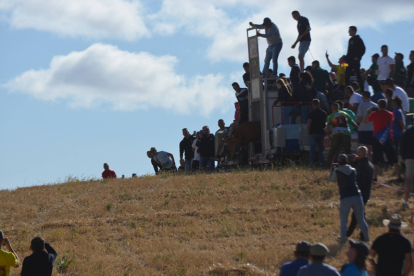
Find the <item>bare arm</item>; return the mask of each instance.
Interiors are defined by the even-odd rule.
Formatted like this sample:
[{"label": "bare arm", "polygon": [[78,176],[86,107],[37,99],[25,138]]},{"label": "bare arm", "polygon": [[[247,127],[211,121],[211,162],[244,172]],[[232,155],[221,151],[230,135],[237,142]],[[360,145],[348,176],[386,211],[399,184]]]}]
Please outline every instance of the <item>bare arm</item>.
[{"label": "bare arm", "polygon": [[403,120],[401,118],[398,122],[402,132],[403,134],[405,131],[405,124]]},{"label": "bare arm", "polygon": [[309,135],[310,133],[312,121],[312,119],[308,119],[307,124],[307,131]]},{"label": "bare arm", "polygon": [[361,121],[362,119],[362,116],[358,116],[356,120],[356,121],[358,125]]},{"label": "bare arm", "polygon": [[174,157],[171,153],[167,153],[167,156],[171,158],[173,162],[174,165],[175,163]]},{"label": "bare arm", "polygon": [[17,261],[16,266],[14,267],[19,267],[20,265],[19,259],[17,255],[13,249],[10,243],[8,238],[5,238],[4,240],[4,244],[5,243],[8,250],[16,257]]},{"label": "bare arm", "polygon": [[336,66],[332,64],[330,60],[329,61],[329,56],[326,52],[326,56],[325,54],[328,63],[330,67],[331,67],[333,72],[336,72]]},{"label": "bare arm", "polygon": [[412,266],[412,254],[410,253],[406,253],[405,256],[406,260],[406,264],[404,272],[404,276],[409,276]]}]

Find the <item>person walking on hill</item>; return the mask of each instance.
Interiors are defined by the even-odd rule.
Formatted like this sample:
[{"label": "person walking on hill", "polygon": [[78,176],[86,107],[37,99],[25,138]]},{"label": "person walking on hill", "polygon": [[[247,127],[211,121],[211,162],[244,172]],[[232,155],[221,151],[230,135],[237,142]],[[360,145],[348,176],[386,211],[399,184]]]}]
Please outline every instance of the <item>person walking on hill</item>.
[{"label": "person walking on hill", "polygon": [[313,276],[317,275],[330,276],[340,276],[339,272],[333,267],[324,263],[325,258],[329,253],[329,249],[325,245],[320,243],[316,243],[310,247],[310,259],[312,260],[312,264],[306,265],[300,268],[298,272],[297,276]]},{"label": "person walking on hill", "polygon": [[366,261],[369,254],[369,250],[368,246],[364,243],[360,241],[356,241],[350,240],[349,242],[350,246],[346,254],[349,263],[342,266],[341,272],[341,276],[368,276],[366,269]]},{"label": "person walking on hill", "polygon": [[309,159],[310,165],[313,165],[315,157],[316,148],[318,148],[319,156],[319,163],[322,167],[324,164],[324,158],[323,154],[324,148],[324,131],[326,124],[327,117],[327,113],[320,109],[320,101],[317,99],[312,99],[312,105],[313,111],[308,115],[307,129],[309,136],[310,151],[309,155]]},{"label": "person walking on hill", "polygon": [[149,154],[147,153],[148,156],[153,159],[162,166],[162,172],[171,172],[175,173],[177,171],[176,164],[174,158],[174,156],[170,153],[163,151],[159,151],[154,147],[152,147],[149,152]]},{"label": "person walking on hill", "polygon": [[354,72],[358,80],[359,85],[362,91],[364,87],[364,81],[362,78],[360,70],[361,65],[361,61],[366,49],[363,41],[357,33],[357,28],[354,26],[349,26],[349,35],[352,37],[349,39],[348,50],[346,57],[349,66],[347,67],[345,81],[346,79],[346,85],[350,85],[350,79],[352,72]]},{"label": "person walking on hill", "polygon": [[414,175],[414,142],[413,144],[414,138],[414,127],[409,128],[403,135],[400,145],[400,153],[401,157],[405,162],[406,169],[405,176],[405,182],[403,199],[404,201],[404,205],[408,205],[408,199],[410,195],[411,186],[413,181]]},{"label": "person walking on hill", "polygon": [[103,164],[104,170],[104,172],[102,172],[102,178],[104,179],[113,178],[117,178],[117,176],[115,172],[109,169],[109,165],[106,163]]},{"label": "person walking on hill", "polygon": [[194,154],[192,150],[192,144],[195,139],[195,137],[191,135],[190,134],[187,128],[184,128],[182,131],[184,137],[182,141],[181,141],[179,145],[180,155],[180,163],[183,162],[184,164],[184,168],[185,172],[190,172],[191,170],[192,161],[194,157]]},{"label": "person walking on hill", "polygon": [[264,67],[262,72],[263,76],[266,76],[271,60],[273,61],[273,71],[274,75],[277,75],[278,69],[278,60],[279,54],[283,46],[283,44],[278,27],[267,17],[263,19],[263,24],[258,25],[251,22],[249,23],[253,28],[260,29],[265,29],[265,34],[260,34],[262,33],[257,32],[257,36],[266,38],[268,45],[266,52]]},{"label": "person walking on hill", "polygon": [[301,43],[299,45],[299,52],[298,59],[299,57],[300,69],[302,73],[305,69],[304,57],[306,53],[309,49],[311,41],[310,30],[311,30],[309,20],[305,17],[301,16],[299,12],[297,11],[293,11],[291,16],[295,19],[294,20],[298,21],[297,27],[299,35],[298,36],[295,42],[292,46],[291,48],[293,49],[296,47],[297,43]]},{"label": "person walking on hill", "polygon": [[[9,276],[10,274],[10,267],[15,267],[15,268],[19,267],[20,264],[19,259],[17,255],[13,249],[8,238],[5,238],[3,233],[4,232],[0,231],[0,275]],[[6,245],[5,246],[9,252],[2,250],[2,245]]]},{"label": "person walking on hill", "polygon": [[[363,146],[357,149],[357,162],[358,164],[356,168],[356,182],[359,189],[361,193],[364,206],[364,210],[366,205],[370,198],[372,185],[373,175],[374,169],[372,164],[367,157],[367,153],[368,149]],[[347,231],[346,237],[350,237],[353,233],[357,224],[355,213],[353,211],[350,224]],[[363,232],[361,230],[360,235],[360,239],[365,240]],[[365,219],[365,212],[364,217]]]},{"label": "person walking on hill", "polygon": [[297,275],[300,268],[309,264],[308,260],[309,260],[311,243],[304,241],[300,241],[296,246],[296,250],[294,251],[294,255],[296,259],[296,260],[292,262],[286,263],[282,266],[280,272],[280,276],[295,276]]},{"label": "person walking on hill", "polygon": [[355,169],[348,165],[348,160],[347,155],[341,154],[338,158],[338,168],[331,166],[330,181],[333,182],[337,182],[340,196],[340,206],[339,210],[340,214],[340,235],[339,240],[341,243],[345,243],[347,239],[346,235],[347,229],[348,216],[351,209],[352,209],[359,226],[363,234],[364,241],[369,241],[369,237],[368,226],[364,217],[364,206],[361,194],[356,182],[356,173]]},{"label": "person walking on hill", "polygon": [[54,262],[57,257],[57,253],[49,243],[45,242],[43,238],[39,237],[35,237],[31,242],[31,246],[30,247],[33,253],[29,256],[24,259],[22,269],[21,276],[51,276],[53,271]]},{"label": "person walking on hill", "polygon": [[[409,276],[412,266],[412,249],[410,241],[406,237],[401,234],[401,230],[408,227],[408,223],[402,222],[401,216],[397,214],[393,214],[389,219],[384,219],[383,224],[388,228],[388,232],[380,236],[373,242],[368,259],[373,267],[375,267],[375,275],[378,276]],[[406,262],[404,272],[403,271],[404,260]],[[376,263],[375,258],[378,254],[378,260]]]}]

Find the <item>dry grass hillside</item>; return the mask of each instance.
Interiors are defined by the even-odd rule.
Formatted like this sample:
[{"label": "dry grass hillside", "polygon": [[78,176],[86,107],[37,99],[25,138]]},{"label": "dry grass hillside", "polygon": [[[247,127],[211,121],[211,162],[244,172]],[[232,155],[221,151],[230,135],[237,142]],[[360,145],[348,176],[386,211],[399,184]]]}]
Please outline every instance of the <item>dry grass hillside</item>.
[{"label": "dry grass hillside", "polygon": [[[346,260],[345,249],[338,245],[336,239],[339,234],[338,193],[336,184],[327,182],[327,171],[313,171],[309,169],[287,168],[279,171],[245,171],[205,175],[163,176],[147,176],[138,178],[103,181],[81,181],[71,178],[65,183],[0,191],[1,212],[0,217],[0,228],[10,240],[21,259],[30,254],[29,246],[32,238],[37,235],[44,237],[58,252],[60,258],[66,253],[67,259],[76,259],[65,271],[65,275],[210,275],[224,269],[219,264],[225,267],[240,266],[249,263],[268,275],[278,275],[279,268],[283,263],[292,259],[292,252],[297,241],[323,242],[330,248],[332,254],[327,262],[339,269]],[[413,209],[401,210],[400,193],[374,185],[372,197],[367,209],[371,240],[386,231],[381,222],[389,213],[398,212],[404,215],[405,221],[411,221]],[[413,226],[403,232],[410,240],[414,239]],[[379,180],[390,184],[390,174],[386,173]],[[12,269],[12,275],[19,275],[20,269]],[[255,271],[253,275],[265,275]]]}]

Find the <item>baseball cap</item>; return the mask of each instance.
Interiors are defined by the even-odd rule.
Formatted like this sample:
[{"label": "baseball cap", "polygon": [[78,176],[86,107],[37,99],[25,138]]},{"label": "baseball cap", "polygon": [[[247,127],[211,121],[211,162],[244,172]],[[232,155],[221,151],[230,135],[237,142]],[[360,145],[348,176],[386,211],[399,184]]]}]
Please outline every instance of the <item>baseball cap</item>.
[{"label": "baseball cap", "polygon": [[367,245],[361,241],[357,241],[349,240],[350,247],[353,248],[359,253],[363,254],[363,256],[367,257],[369,253],[369,249]]},{"label": "baseball cap", "polygon": [[307,252],[311,251],[310,250],[311,245],[310,243],[305,241],[300,241],[302,242],[298,242],[296,246],[296,251]]},{"label": "baseball cap", "polygon": [[310,247],[310,254],[314,256],[327,256],[329,254],[329,250],[324,244],[320,243],[316,243]]},{"label": "baseball cap", "polygon": [[264,18],[262,26],[266,26],[268,24],[272,22],[270,19],[271,18],[265,17],[267,18]]}]

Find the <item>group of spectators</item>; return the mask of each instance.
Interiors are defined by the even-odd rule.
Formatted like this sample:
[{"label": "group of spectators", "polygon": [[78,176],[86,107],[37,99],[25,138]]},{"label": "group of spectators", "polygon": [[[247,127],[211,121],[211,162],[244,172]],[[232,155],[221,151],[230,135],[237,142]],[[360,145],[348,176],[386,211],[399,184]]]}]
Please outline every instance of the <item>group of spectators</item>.
[{"label": "group of spectators", "polygon": [[[39,237],[36,237],[32,239],[30,247],[32,254],[24,259],[21,272],[21,276],[51,276],[52,274],[54,263],[57,257],[57,253],[49,243],[45,242],[43,238]],[[6,238],[1,230],[0,233],[0,276],[9,276],[11,266],[16,268],[20,266],[20,261],[9,240],[7,237]],[[2,247],[6,247],[7,251],[3,250]]]}]

